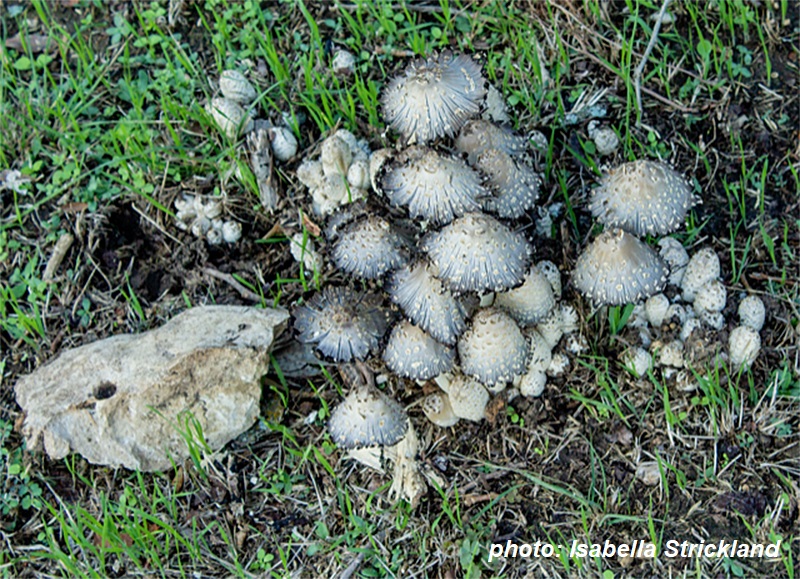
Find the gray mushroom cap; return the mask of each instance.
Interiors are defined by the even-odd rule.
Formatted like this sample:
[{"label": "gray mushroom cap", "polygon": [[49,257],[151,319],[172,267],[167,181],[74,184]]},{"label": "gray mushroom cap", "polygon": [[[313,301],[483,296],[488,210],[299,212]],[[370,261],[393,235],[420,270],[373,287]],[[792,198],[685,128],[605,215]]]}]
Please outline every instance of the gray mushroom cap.
[{"label": "gray mushroom cap", "polygon": [[382,190],[395,206],[406,206],[411,217],[421,217],[439,225],[448,223],[456,217],[468,212],[480,211],[479,199],[488,196],[488,192],[481,183],[480,175],[461,160],[440,154],[428,147],[409,147],[386,172],[380,181]]},{"label": "gray mushroom cap", "polygon": [[383,358],[389,368],[397,375],[417,380],[426,380],[448,371],[452,368],[455,360],[455,349],[437,341],[417,326],[404,320],[393,328],[383,354]]},{"label": "gray mushroom cap", "polygon": [[347,362],[356,359],[363,360],[371,350],[376,350],[379,342],[387,330],[390,314],[380,306],[380,298],[373,294],[360,295],[343,286],[326,286],[322,291],[316,294],[304,305],[297,307],[294,312],[294,327],[298,333],[297,340],[304,343],[314,343],[321,354],[338,362]]},{"label": "gray mushroom cap", "polygon": [[371,216],[365,219],[357,221],[347,227],[333,246],[332,255],[337,266],[344,271],[366,279],[374,279],[382,276],[389,271],[404,266],[408,259],[408,253],[406,241],[394,228],[389,222],[379,216]]},{"label": "gray mushroom cap", "polygon": [[467,316],[463,306],[441,282],[431,274],[427,260],[422,260],[414,264],[404,267],[393,274],[388,285],[388,291],[393,302],[397,303],[408,318],[438,341],[451,345],[455,344],[458,337],[466,327],[465,320]]},{"label": "gray mushroom cap", "polygon": [[348,449],[370,446],[390,446],[399,442],[405,435],[408,428],[408,417],[403,408],[395,401],[373,386],[360,386],[353,389],[346,397],[332,412],[328,424],[328,430],[335,443],[343,448]]},{"label": "gray mushroom cap", "polygon": [[523,280],[529,264],[532,249],[524,237],[488,215],[471,213],[457,219],[439,231],[428,235],[422,240],[421,247],[438,271],[437,276],[455,292],[480,291],[500,291],[519,285]]},{"label": "gray mushroom cap", "polygon": [[488,149],[478,157],[476,165],[488,178],[488,182],[494,194],[485,200],[484,207],[487,211],[494,213],[503,218],[516,218],[520,217],[533,207],[539,195],[540,179],[534,170],[526,164],[518,161],[504,151],[497,149]]},{"label": "gray mushroom cap", "polygon": [[470,164],[474,165],[481,154],[490,149],[496,149],[513,156],[518,156],[526,152],[527,140],[508,127],[499,126],[486,120],[470,120],[464,126],[455,141],[456,150],[467,155],[467,159]]},{"label": "gray mushroom cap", "polygon": [[593,215],[601,222],[609,226],[621,228],[640,236],[647,234],[655,236],[668,234],[680,227],[693,203],[693,196],[689,185],[683,176],[665,164],[647,160],[640,160],[624,164],[611,171],[602,181],[601,186],[593,191],[590,206]]},{"label": "gray mushroom cap", "polygon": [[578,289],[585,295],[600,304],[618,305],[637,302],[663,290],[667,282],[668,268],[662,259],[648,246],[633,235],[618,228],[601,233],[584,251],[578,259],[573,274],[573,281]]},{"label": "gray mushroom cap", "polygon": [[545,319],[555,305],[555,297],[550,283],[547,278],[536,266],[532,266],[526,276],[523,284],[516,288],[496,295],[494,304],[507,312],[521,325],[528,325],[535,324]]},{"label": "gray mushroom cap", "polygon": [[462,371],[466,374],[476,378],[485,385],[493,385],[512,381],[514,376],[524,374],[529,350],[529,345],[516,322],[507,313],[495,308],[487,308],[477,312],[473,318],[471,327],[463,334],[458,343],[458,350]]},{"label": "gray mushroom cap", "polygon": [[469,56],[453,54],[446,51],[436,56],[417,60],[408,66],[404,73],[390,81],[383,95],[383,110],[385,121],[401,134],[409,144],[420,144],[445,136],[454,136],[469,118],[478,115],[487,92],[479,64]]}]

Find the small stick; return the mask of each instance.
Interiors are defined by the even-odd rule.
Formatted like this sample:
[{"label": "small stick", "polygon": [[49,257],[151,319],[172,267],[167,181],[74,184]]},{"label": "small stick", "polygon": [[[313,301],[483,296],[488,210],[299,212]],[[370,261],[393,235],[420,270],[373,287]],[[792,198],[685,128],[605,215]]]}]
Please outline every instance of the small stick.
[{"label": "small stick", "polygon": [[63,261],[75,238],[69,233],[63,233],[56,243],[51,256],[48,261],[42,277],[43,282],[49,282],[53,280],[57,270]]},{"label": "small stick", "polygon": [[663,19],[671,0],[664,0],[656,20],[649,43],[643,55],[641,60],[634,73],[634,83],[638,115],[637,124],[641,124],[642,111],[641,92],[641,77],[648,58],[653,49],[658,36]]},{"label": "small stick", "polygon": [[248,289],[241,284],[230,274],[223,273],[211,268],[203,268],[203,273],[210,277],[223,281],[238,291],[240,295],[244,298],[254,302],[262,302],[262,297]]}]

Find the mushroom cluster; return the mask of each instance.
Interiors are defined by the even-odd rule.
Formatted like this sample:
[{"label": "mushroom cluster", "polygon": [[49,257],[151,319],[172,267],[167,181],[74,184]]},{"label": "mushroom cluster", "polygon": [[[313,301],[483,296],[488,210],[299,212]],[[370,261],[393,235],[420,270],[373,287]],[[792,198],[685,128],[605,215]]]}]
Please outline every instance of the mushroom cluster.
[{"label": "mushroom cluster", "polygon": [[479,63],[469,56],[445,52],[416,62],[387,84],[381,99],[386,123],[401,136],[399,148],[371,151],[365,141],[342,129],[328,136],[298,168],[298,179],[309,189],[315,213],[329,217],[320,242],[338,271],[373,288],[370,292],[348,290],[345,286],[327,286],[293,311],[297,340],[313,345],[318,355],[340,363],[363,359],[381,352],[387,369],[402,378],[437,383],[442,390],[423,399],[422,409],[436,425],[453,425],[458,419],[481,420],[490,396],[516,384],[527,395],[540,395],[548,376],[565,372],[569,359],[551,352],[564,334],[575,331],[578,317],[572,308],[560,305],[561,275],[553,262],[532,263],[532,240],[515,228],[520,218],[534,213],[542,179],[531,164],[529,141],[499,121],[508,119],[501,95],[484,80]]}]

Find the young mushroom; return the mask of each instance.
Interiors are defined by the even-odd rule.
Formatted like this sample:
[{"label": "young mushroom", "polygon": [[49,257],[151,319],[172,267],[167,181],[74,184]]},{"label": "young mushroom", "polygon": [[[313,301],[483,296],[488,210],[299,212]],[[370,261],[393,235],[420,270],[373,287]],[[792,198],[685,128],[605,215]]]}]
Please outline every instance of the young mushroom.
[{"label": "young mushroom", "polygon": [[465,124],[455,142],[455,149],[466,156],[469,163],[473,166],[484,152],[493,149],[501,151],[509,155],[518,156],[526,151],[527,142],[525,138],[519,135],[509,128],[496,125],[486,120],[470,120]]},{"label": "young mushroom", "polygon": [[586,249],[578,259],[573,275],[573,280],[577,288],[585,295],[598,304],[620,305],[639,301],[661,291],[666,284],[668,270],[662,259],[649,247],[633,235],[619,229],[613,229],[602,233]]},{"label": "young mushroom", "polygon": [[459,55],[446,51],[436,56],[416,60],[408,66],[404,73],[390,81],[382,97],[384,118],[391,127],[401,133],[407,144],[422,144],[444,136],[454,136],[467,120],[479,114],[487,91],[479,64],[469,56]]},{"label": "young mushroom", "polygon": [[534,205],[539,195],[540,178],[530,166],[517,160],[507,153],[498,149],[489,149],[479,156],[475,166],[486,175],[493,195],[487,198],[484,203],[485,210],[495,214],[502,218],[518,218],[526,214]]},{"label": "young mushroom", "polygon": [[555,305],[555,298],[552,287],[546,276],[536,266],[532,266],[528,272],[522,285],[514,289],[497,294],[494,304],[510,314],[518,323],[524,326],[538,323],[545,318]]},{"label": "young mushroom", "polygon": [[462,369],[465,374],[476,378],[483,384],[490,387],[499,386],[502,390],[502,385],[512,381],[515,376],[523,373],[530,346],[515,321],[507,313],[495,308],[486,308],[478,311],[473,317],[471,326],[458,341],[458,351]]},{"label": "young mushroom", "polygon": [[427,380],[452,369],[455,359],[455,349],[435,340],[428,334],[418,327],[407,321],[401,321],[393,328],[383,354],[383,358],[389,368],[397,375],[415,380]]},{"label": "young mushroom", "polygon": [[385,333],[389,322],[389,313],[380,306],[380,298],[372,294],[358,295],[343,286],[326,286],[321,292],[316,294],[304,305],[297,307],[294,312],[294,326],[298,334],[297,338],[299,342],[316,344],[317,350],[324,356],[338,362],[348,362],[355,359],[362,360],[372,351],[377,349],[379,341]]},{"label": "young mushroom", "polygon": [[531,247],[522,235],[514,232],[492,217],[478,213],[471,213],[457,219],[439,231],[428,235],[422,240],[421,249],[427,253],[431,262],[438,270],[438,276],[455,292],[479,291],[500,291],[514,287],[522,283],[530,261]]},{"label": "young mushroom", "polygon": [[664,235],[677,229],[683,222],[687,213],[693,202],[692,192],[686,180],[677,172],[665,164],[647,160],[640,160],[624,164],[611,171],[603,180],[600,187],[594,190],[590,204],[591,213],[602,223],[608,226],[621,228],[636,235]]}]

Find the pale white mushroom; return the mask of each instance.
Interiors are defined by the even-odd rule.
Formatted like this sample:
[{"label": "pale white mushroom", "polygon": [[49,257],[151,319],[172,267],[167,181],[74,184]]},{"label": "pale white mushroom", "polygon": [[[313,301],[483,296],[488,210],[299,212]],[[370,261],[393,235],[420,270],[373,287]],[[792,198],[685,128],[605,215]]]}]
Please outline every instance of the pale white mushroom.
[{"label": "pale white mushroom", "polygon": [[486,407],[490,398],[489,392],[476,380],[463,375],[456,375],[451,380],[448,388],[447,393],[453,413],[460,418],[473,421],[481,421],[485,416]]},{"label": "pale white mushroom", "polygon": [[454,425],[459,421],[459,417],[454,413],[447,394],[443,392],[436,392],[426,396],[423,400],[421,405],[423,413],[434,424],[440,427],[446,428]]},{"label": "pale white mushroom", "polygon": [[761,347],[761,339],[759,333],[755,330],[746,326],[737,326],[731,333],[729,337],[729,350],[730,360],[734,368],[738,369],[742,367],[749,368],[753,363],[759,354]]},{"label": "pale white mushroom", "polygon": [[526,275],[524,283],[517,288],[496,294],[495,305],[507,312],[521,325],[528,325],[537,323],[544,319],[555,305],[555,298],[550,284],[547,278],[536,266],[532,266]]},{"label": "pale white mushroom", "polygon": [[744,298],[740,303],[738,309],[738,314],[742,325],[749,327],[758,332],[762,329],[765,319],[765,307],[763,301],[757,296],[752,295]]},{"label": "pale white mushroom", "polygon": [[662,258],[668,264],[670,273],[669,274],[668,283],[675,286],[680,286],[682,282],[686,267],[690,259],[687,251],[679,241],[671,237],[665,237],[659,240],[658,245],[661,247],[659,252]]},{"label": "pale white mushroom", "polygon": [[683,298],[686,301],[693,302],[696,294],[707,283],[720,277],[720,260],[712,248],[704,248],[694,254],[689,261],[684,273],[681,285]]},{"label": "pale white mushroom", "polygon": [[627,349],[623,354],[622,357],[623,366],[631,372],[637,377],[645,376],[652,365],[652,356],[644,348],[638,347]]},{"label": "pale white mushroom", "polygon": [[721,312],[724,308],[726,304],[727,293],[724,285],[718,280],[712,280],[707,283],[698,290],[695,297],[693,306],[696,312],[701,315],[705,312]]},{"label": "pale white mushroom", "polygon": [[657,328],[661,326],[666,318],[670,305],[669,299],[662,293],[658,293],[648,298],[645,303],[645,310],[647,319],[651,325]]},{"label": "pale white mushroom", "polygon": [[220,74],[219,87],[224,97],[245,106],[249,105],[257,96],[257,92],[253,86],[249,81],[241,72],[234,70],[225,70]]}]

